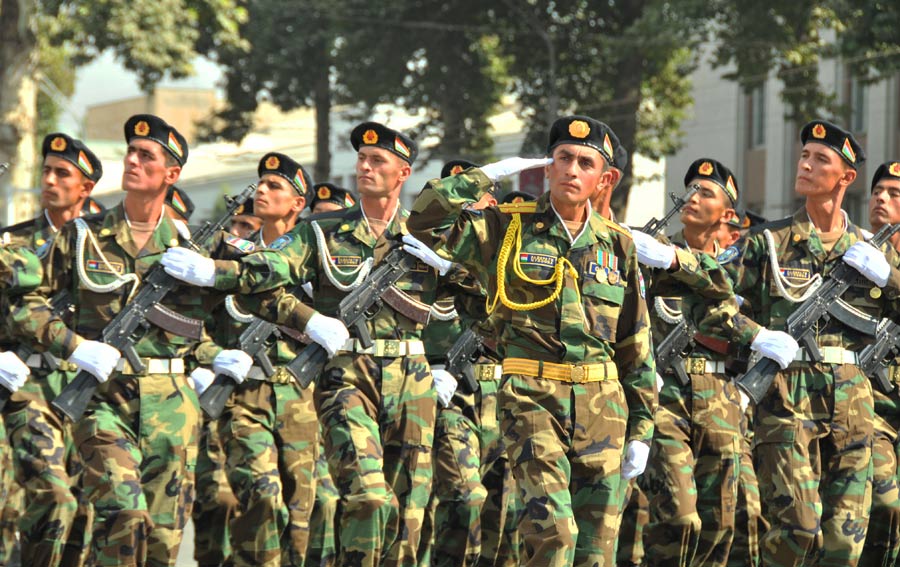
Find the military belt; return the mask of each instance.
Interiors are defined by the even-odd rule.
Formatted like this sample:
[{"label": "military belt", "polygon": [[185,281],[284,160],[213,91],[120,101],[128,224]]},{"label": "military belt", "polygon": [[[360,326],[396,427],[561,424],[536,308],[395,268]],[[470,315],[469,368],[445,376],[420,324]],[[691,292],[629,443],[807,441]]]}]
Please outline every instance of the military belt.
[{"label": "military belt", "polygon": [[[858,353],[839,347],[818,347],[823,357],[821,363],[830,364],[848,364],[857,365],[859,361]],[[815,362],[805,349],[801,348],[794,357],[794,363],[813,363]]]},{"label": "military belt", "polygon": [[613,361],[588,364],[555,363],[517,358],[508,358],[503,360],[502,367],[503,374],[517,374],[572,383],[584,383],[618,379],[617,367]]},{"label": "military belt", "polygon": [[489,381],[498,380],[502,377],[503,371],[502,365],[493,363],[485,363],[481,364],[473,364],[474,375],[477,381]]},{"label": "military belt", "polygon": [[890,380],[890,381],[896,384],[900,384],[900,365],[892,364],[887,368]]},{"label": "military belt", "polygon": [[272,376],[266,376],[262,368],[254,365],[251,368],[246,377],[248,379],[281,384],[288,384],[293,382],[293,376],[282,366],[276,366],[275,371]]},{"label": "military belt", "polygon": [[142,372],[134,370],[126,358],[120,358],[116,366],[115,370],[124,375],[135,375],[139,376],[144,375],[167,374],[184,374],[185,367],[183,359],[145,358],[141,358],[141,362],[145,365],[146,370]]},{"label": "military belt", "polygon": [[[31,368],[38,369],[42,369],[59,370],[69,372],[74,372],[78,370],[77,365],[61,359],[49,354],[50,353],[41,354],[33,353],[26,359],[25,364]],[[54,362],[55,366],[51,366],[45,357],[50,357]]]},{"label": "military belt", "polygon": [[704,374],[724,374],[726,370],[725,361],[720,361],[712,360],[702,357],[687,357],[683,362],[686,373],[699,375]]},{"label": "military belt", "polygon": [[349,339],[339,351],[345,351],[366,354],[370,354],[376,357],[401,357],[411,355],[421,355],[425,353],[424,343],[420,340],[394,340],[378,339],[374,340],[371,347],[364,348],[358,339]]}]

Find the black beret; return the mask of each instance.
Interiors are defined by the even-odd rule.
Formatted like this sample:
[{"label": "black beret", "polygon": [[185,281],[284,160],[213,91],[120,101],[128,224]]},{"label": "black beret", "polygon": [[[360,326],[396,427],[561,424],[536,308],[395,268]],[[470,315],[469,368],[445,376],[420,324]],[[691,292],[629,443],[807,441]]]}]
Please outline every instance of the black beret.
[{"label": "black beret", "polygon": [[474,163],[467,160],[457,159],[446,162],[442,168],[440,176],[442,179],[459,173],[472,167],[480,167]]},{"label": "black beret", "polygon": [[814,120],[803,127],[800,134],[802,145],[811,142],[819,143],[833,149],[846,162],[856,170],[866,159],[865,152],[853,135],[834,124],[823,120]]},{"label": "black beret", "polygon": [[83,204],[82,210],[82,214],[87,215],[95,214],[103,212],[107,209],[103,204],[89,196],[85,200]]},{"label": "black beret", "polygon": [[89,179],[95,182],[99,181],[102,176],[102,164],[95,154],[81,141],[62,133],[51,133],[44,138],[42,146],[42,154],[45,159],[48,154],[55,155],[73,164]]},{"label": "black beret", "polygon": [[535,201],[536,197],[532,194],[520,191],[511,191],[507,193],[500,199],[499,204],[515,203]]},{"label": "black beret", "polygon": [[621,145],[616,136],[614,144],[615,147],[614,152],[614,159],[613,166],[623,172],[627,166],[629,157],[628,151]]},{"label": "black beret", "polygon": [[233,216],[242,215],[255,216],[254,203],[255,199],[251,198],[252,199],[248,199],[235,210]]},{"label": "black beret", "polygon": [[870,191],[874,190],[877,183],[884,178],[896,179],[900,179],[900,162],[896,161],[889,161],[891,162],[886,162],[879,166],[872,178]]},{"label": "black beret", "polygon": [[357,151],[363,146],[370,146],[379,147],[392,152],[412,166],[418,154],[417,144],[410,138],[404,134],[376,122],[365,122],[353,128],[350,138],[352,147]]},{"label": "black beret", "polygon": [[547,156],[551,155],[554,148],[562,144],[574,144],[587,146],[598,150],[610,165],[615,166],[616,148],[621,145],[616,135],[606,124],[586,116],[573,115],[558,119],[551,125],[547,150]]},{"label": "black beret", "polygon": [[175,158],[178,164],[182,166],[186,163],[188,156],[188,144],[185,138],[173,127],[157,116],[149,114],[140,114],[132,116],[125,124],[124,129],[126,142],[130,142],[134,138],[147,138],[158,143]]},{"label": "black beret", "polygon": [[272,174],[280,176],[289,182],[299,195],[309,200],[309,189],[313,186],[312,179],[306,170],[300,164],[289,157],[283,154],[275,152],[270,152],[263,156],[258,165],[258,174],[260,178],[265,174]]},{"label": "black beret", "polygon": [[715,183],[721,187],[730,200],[733,206],[737,204],[739,196],[739,191],[733,173],[725,166],[716,160],[709,158],[700,158],[692,163],[684,177],[684,185],[686,186],[693,180],[697,178],[707,179]]},{"label": "black beret", "polygon": [[308,205],[312,210],[317,202],[331,202],[345,208],[349,208],[357,202],[349,190],[337,186],[331,183],[320,183],[315,185],[313,195]]},{"label": "black beret", "polygon": [[173,185],[168,188],[165,201],[170,207],[186,221],[189,220],[195,209],[195,206],[191,200],[184,191]]}]

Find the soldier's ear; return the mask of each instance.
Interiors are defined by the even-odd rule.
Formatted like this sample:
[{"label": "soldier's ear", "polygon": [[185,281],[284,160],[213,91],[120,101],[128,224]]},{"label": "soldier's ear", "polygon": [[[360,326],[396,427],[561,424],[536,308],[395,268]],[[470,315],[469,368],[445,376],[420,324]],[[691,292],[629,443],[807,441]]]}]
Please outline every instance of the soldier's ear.
[{"label": "soldier's ear", "polygon": [[850,185],[854,182],[858,175],[857,171],[851,167],[847,166],[840,180],[844,187],[846,187]]}]

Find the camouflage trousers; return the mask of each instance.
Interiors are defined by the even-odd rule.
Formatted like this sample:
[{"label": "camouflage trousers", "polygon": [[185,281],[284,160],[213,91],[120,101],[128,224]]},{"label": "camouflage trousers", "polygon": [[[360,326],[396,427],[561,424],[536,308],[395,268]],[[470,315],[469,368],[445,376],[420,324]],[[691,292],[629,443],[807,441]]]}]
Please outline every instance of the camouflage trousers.
[{"label": "camouflage trousers", "polygon": [[72,426],[51,409],[49,402],[56,396],[71,375],[60,372],[42,372],[34,369],[31,379],[11,397],[4,414],[9,441],[13,451],[13,466],[7,469],[11,474],[14,469],[18,483],[24,488],[24,503],[19,520],[22,556],[28,559],[28,565],[77,567],[84,561],[89,544],[92,515],[91,507],[81,489],[82,466],[72,438]]},{"label": "camouflage trousers", "polygon": [[196,495],[192,513],[195,536],[193,556],[199,566],[218,565],[231,561],[233,552],[231,542],[230,523],[238,512],[238,501],[231,489],[226,475],[225,454],[220,442],[217,421],[203,417],[198,457],[195,473]]},{"label": "camouflage trousers", "polygon": [[424,513],[431,489],[432,469],[431,454],[435,419],[436,397],[428,363],[422,355],[393,358],[374,357],[340,352],[331,361],[317,384],[315,399],[323,429],[325,450],[331,475],[340,495],[337,543],[339,565],[371,566],[377,564],[415,566]]},{"label": "camouflage trousers", "polygon": [[[24,504],[24,488],[16,479],[13,451],[12,447],[7,443],[0,443],[0,486],[0,565],[7,565],[14,557],[18,542],[18,530],[17,526]],[[7,439],[6,429],[0,420],[0,435]]]},{"label": "camouflage trousers", "polygon": [[725,376],[714,374],[690,374],[690,384],[682,387],[674,376],[666,373],[659,396],[659,408],[654,418],[655,428],[647,469],[640,482],[646,491],[650,506],[650,519],[645,532],[646,561],[648,565],[670,565],[723,567],[728,557],[735,529],[735,511],[738,487],[742,415],[737,387]]},{"label": "camouflage trousers", "polygon": [[236,388],[219,421],[219,431],[227,459],[226,467],[229,483],[239,503],[240,514],[230,522],[235,565],[262,566],[303,565],[309,539],[311,517],[315,493],[314,469],[318,451],[318,421],[313,405],[313,388],[303,390],[294,382],[283,384],[248,379]]},{"label": "camouflage trousers", "polygon": [[762,564],[768,566],[794,566],[804,562],[818,565],[847,567],[857,565],[865,538],[872,496],[873,395],[868,379],[853,365],[814,364],[779,372],[771,388],[756,409],[754,428],[754,459],[764,511],[771,526],[760,541]]},{"label": "camouflage trousers", "polygon": [[895,565],[900,549],[900,487],[898,487],[898,462],[897,453],[900,448],[898,433],[900,429],[900,392],[896,387],[890,394],[884,394],[876,390],[874,394],[876,418],[872,456],[873,468],[873,479],[872,502],[869,525],[859,565],[868,566]]},{"label": "camouflage trousers", "polygon": [[310,535],[305,564],[310,567],[329,567],[335,564],[336,557],[335,534],[338,504],[340,497],[328,471],[328,467],[320,437],[320,451],[315,466],[316,483],[315,498],[312,515],[310,521]]},{"label": "camouflage trousers", "polygon": [[435,431],[434,454],[434,487],[428,512],[433,518],[426,518],[425,525],[433,524],[433,533],[424,533],[420,549],[429,548],[419,559],[435,566],[470,565],[496,565],[499,555],[505,558],[514,553],[503,534],[511,518],[507,518],[508,502],[513,496],[514,484],[500,435],[497,401],[497,381],[480,381],[480,389],[474,393],[456,392],[450,407],[439,410]]},{"label": "camouflage trousers", "polygon": [[742,428],[743,433],[741,443],[740,469],[738,482],[737,509],[735,516],[735,533],[727,563],[727,567],[757,567],[760,563],[759,537],[768,530],[768,524],[763,516],[758,483],[754,467],[751,448],[752,442],[752,421],[753,409],[751,405],[745,413]]},{"label": "camouflage trousers", "polygon": [[619,567],[641,566],[645,555],[643,540],[646,527],[649,521],[649,503],[646,495],[637,482],[632,481],[625,485],[625,493],[623,499],[624,508],[622,512],[620,529],[617,542],[616,562]]},{"label": "camouflage trousers", "polygon": [[625,441],[628,409],[621,384],[614,380],[581,384],[572,384],[517,375],[506,375],[502,381],[499,394],[504,438],[513,472],[525,511],[519,530],[524,544],[524,564],[545,567],[583,565],[607,567],[615,564],[615,544],[619,527],[622,493],[621,465]]},{"label": "camouflage trousers", "polygon": [[185,525],[191,513],[194,489],[194,470],[197,459],[200,419],[197,397],[184,375],[152,375],[137,377],[114,373],[108,382],[100,385],[83,418],[74,426],[74,438],[84,465],[83,488],[94,509],[93,538],[88,563],[94,565],[159,567],[175,564]]}]

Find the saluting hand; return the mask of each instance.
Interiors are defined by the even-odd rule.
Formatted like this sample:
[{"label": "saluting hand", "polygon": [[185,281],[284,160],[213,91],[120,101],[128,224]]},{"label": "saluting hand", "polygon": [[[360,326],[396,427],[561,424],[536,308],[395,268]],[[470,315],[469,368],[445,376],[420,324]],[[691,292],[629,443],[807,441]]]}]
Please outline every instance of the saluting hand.
[{"label": "saluting hand", "polygon": [[485,165],[480,168],[483,173],[490,179],[495,182],[501,179],[522,171],[538,167],[543,167],[553,163],[553,158],[530,158],[512,157],[493,163]]}]

